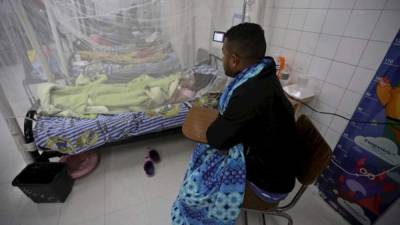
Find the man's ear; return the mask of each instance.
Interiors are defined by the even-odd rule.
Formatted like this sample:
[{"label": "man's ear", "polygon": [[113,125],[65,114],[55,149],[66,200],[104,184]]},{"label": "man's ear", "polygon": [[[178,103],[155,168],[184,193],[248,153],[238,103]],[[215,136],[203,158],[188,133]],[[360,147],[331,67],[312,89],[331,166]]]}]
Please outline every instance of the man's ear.
[{"label": "man's ear", "polygon": [[235,66],[235,67],[239,65],[240,64],[240,60],[238,56],[236,54],[232,54],[232,58],[233,66]]}]

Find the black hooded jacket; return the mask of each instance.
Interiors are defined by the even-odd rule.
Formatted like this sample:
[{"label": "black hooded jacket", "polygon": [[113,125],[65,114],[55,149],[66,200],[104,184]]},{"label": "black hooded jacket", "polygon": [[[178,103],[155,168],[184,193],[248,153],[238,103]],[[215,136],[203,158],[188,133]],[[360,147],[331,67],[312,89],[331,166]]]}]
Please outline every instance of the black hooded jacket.
[{"label": "black hooded jacket", "polygon": [[294,187],[298,156],[300,150],[296,146],[297,139],[293,108],[286,96],[279,81],[276,76],[276,65],[273,63],[261,71],[261,73],[250,79],[234,90],[224,114],[219,116],[211,125],[207,131],[208,144],[212,147],[223,150],[231,147],[239,143],[243,143],[246,151],[246,175],[247,179],[263,190],[274,193],[289,193]]}]

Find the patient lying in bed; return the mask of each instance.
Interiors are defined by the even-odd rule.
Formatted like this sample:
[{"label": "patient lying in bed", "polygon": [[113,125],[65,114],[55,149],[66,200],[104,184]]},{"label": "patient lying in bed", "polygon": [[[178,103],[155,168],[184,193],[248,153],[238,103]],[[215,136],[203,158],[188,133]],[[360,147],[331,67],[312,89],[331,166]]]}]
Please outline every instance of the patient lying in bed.
[{"label": "patient lying in bed", "polygon": [[62,116],[85,117],[95,114],[111,114],[134,111],[147,111],[161,106],[167,104],[180,102],[185,99],[178,90],[179,83],[183,82],[181,73],[176,73],[160,78],[156,78],[146,75],[142,75],[125,84],[112,84],[106,83],[107,77],[104,75],[99,75],[92,80],[82,75],[76,79],[76,86],[61,86],[49,83],[43,84],[38,87],[39,98],[41,105],[40,111],[44,114]]}]

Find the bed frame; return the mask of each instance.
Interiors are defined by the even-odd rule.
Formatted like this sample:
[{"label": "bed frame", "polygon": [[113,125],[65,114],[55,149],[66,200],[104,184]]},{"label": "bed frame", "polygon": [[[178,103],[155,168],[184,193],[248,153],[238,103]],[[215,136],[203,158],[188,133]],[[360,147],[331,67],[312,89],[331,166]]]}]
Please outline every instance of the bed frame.
[{"label": "bed frame", "polygon": [[[173,128],[167,129],[161,131],[135,136],[124,138],[112,143],[108,143],[100,147],[101,148],[108,146],[113,146],[143,140],[174,134],[182,134],[182,126]],[[26,114],[24,122],[24,132],[23,132],[26,145],[34,142],[33,130],[35,118],[37,114],[35,107],[33,109],[29,110]],[[222,59],[215,55],[211,54],[207,51],[203,49],[198,49],[197,54],[197,61],[201,64],[208,64],[218,69],[222,63]],[[51,158],[64,156],[65,154],[55,151],[47,151],[36,147],[34,151],[29,152],[31,156],[35,162],[48,162]]]}]

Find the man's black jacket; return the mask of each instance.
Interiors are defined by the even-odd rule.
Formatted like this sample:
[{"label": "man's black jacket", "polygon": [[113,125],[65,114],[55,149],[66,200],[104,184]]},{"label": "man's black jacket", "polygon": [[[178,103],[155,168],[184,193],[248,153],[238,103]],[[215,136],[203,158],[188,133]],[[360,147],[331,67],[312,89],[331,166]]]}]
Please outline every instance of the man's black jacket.
[{"label": "man's black jacket", "polygon": [[219,115],[215,122],[213,122],[207,131],[208,144],[213,147],[221,150],[225,150],[239,143],[243,143],[247,152],[246,159],[247,180],[252,182],[261,189],[274,193],[288,193],[294,188],[298,156],[300,149],[296,146],[297,138],[294,117],[294,112],[291,104],[285,95],[280,83],[276,76],[276,72],[275,63],[273,63],[262,70],[259,74],[245,82],[234,91],[230,99],[227,107],[223,115]]}]

